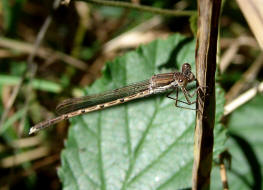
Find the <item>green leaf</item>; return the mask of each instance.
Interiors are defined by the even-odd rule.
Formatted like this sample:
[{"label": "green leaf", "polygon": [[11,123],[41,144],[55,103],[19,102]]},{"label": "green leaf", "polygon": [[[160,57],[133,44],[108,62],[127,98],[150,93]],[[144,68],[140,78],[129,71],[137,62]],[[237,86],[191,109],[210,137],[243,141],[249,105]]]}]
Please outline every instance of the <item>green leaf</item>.
[{"label": "green leaf", "polygon": [[[227,142],[226,146],[232,157],[232,164],[231,169],[227,170],[227,174],[229,186],[230,189],[250,190],[251,189],[262,189],[263,183],[262,184],[263,162],[263,140],[262,136],[263,132],[263,95],[257,95],[253,100],[247,103],[238,109],[232,114],[228,124],[229,130],[229,139]],[[222,189],[222,185],[220,180],[219,171],[218,167],[215,167],[213,173],[214,179],[213,189]]]},{"label": "green leaf", "polygon": [[[193,143],[195,120],[195,111],[176,108],[173,101],[165,97],[165,95],[157,95],[151,97],[137,100],[118,106],[80,116],[72,119],[72,125],[69,131],[69,136],[61,156],[62,162],[62,166],[58,173],[64,188],[72,190],[77,189],[134,189],[141,189],[145,190],[152,189],[177,189],[191,186],[191,176],[193,160]],[[112,62],[107,63],[106,68],[104,69],[102,78],[96,81],[94,85],[88,88],[88,94],[92,94],[119,87],[135,82],[150,78],[153,74],[172,71],[167,66],[172,66],[178,68],[185,62],[190,62],[194,68],[194,60],[195,44],[194,40],[189,39],[177,34],[165,40],[157,40],[136,50],[117,58]],[[225,133],[218,122],[223,112],[223,91],[217,88],[219,96],[215,133],[216,151],[222,150],[225,137]],[[182,93],[179,98],[183,98]]]}]

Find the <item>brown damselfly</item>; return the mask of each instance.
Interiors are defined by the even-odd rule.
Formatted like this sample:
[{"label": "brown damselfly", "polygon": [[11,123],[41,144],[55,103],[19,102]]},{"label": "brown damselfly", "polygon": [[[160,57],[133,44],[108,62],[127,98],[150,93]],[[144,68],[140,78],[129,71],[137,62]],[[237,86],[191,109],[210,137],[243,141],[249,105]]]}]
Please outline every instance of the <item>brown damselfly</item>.
[{"label": "brown damselfly", "polygon": [[[39,123],[31,128],[29,134],[31,134],[48,127],[61,121],[83,114],[94,111],[99,110],[116,105],[130,101],[136,99],[146,97],[151,95],[156,94],[167,92],[171,90],[167,97],[175,100],[175,106],[188,109],[195,110],[197,109],[183,107],[178,105],[178,102],[181,102],[190,105],[195,103],[195,101],[191,102],[189,97],[193,97],[199,88],[198,87],[192,95],[187,91],[186,86],[195,80],[195,77],[191,70],[191,65],[185,62],[182,66],[181,72],[166,73],[154,75],[148,80],[143,81],[139,82],[120,88],[102,93],[78,98],[74,98],[66,100],[61,103],[57,106],[56,110],[59,116]],[[179,89],[183,92],[186,102],[184,101],[178,100],[178,93]],[[176,93],[176,98],[170,97],[170,94],[175,91]]]}]

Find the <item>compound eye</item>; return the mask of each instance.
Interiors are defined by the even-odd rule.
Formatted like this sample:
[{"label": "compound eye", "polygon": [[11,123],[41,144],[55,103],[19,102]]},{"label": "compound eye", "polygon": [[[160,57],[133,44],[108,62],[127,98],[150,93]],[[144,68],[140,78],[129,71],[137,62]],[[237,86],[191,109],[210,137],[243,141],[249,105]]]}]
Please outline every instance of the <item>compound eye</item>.
[{"label": "compound eye", "polygon": [[183,82],[183,80],[181,79],[179,79],[179,82]]},{"label": "compound eye", "polygon": [[182,66],[182,72],[184,73],[188,71],[191,71],[191,65],[188,63],[184,63]]}]

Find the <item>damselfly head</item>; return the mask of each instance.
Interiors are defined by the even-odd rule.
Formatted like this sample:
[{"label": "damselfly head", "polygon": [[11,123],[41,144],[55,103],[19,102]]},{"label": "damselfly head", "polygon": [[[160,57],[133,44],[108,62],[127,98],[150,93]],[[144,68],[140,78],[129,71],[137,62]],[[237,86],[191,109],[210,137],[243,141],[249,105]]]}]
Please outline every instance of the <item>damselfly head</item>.
[{"label": "damselfly head", "polygon": [[182,73],[188,72],[191,71],[191,65],[188,63],[184,63],[182,66]]}]

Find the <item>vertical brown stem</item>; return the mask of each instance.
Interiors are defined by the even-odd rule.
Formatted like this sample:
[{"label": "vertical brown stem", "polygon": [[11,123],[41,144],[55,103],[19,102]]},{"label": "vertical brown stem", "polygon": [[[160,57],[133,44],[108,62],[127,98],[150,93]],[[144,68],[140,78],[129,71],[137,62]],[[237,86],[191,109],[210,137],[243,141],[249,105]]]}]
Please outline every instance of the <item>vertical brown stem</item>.
[{"label": "vertical brown stem", "polygon": [[198,0],[198,30],[197,34],[196,57],[196,73],[198,84],[202,87],[204,95],[199,93],[197,104],[197,108],[201,111],[197,113],[195,135],[194,160],[193,172],[192,177],[192,190],[198,190],[209,189],[210,185],[210,174],[212,165],[213,147],[214,138],[213,133],[215,117],[215,82],[216,60],[217,44],[218,24],[220,12],[221,0]]}]

